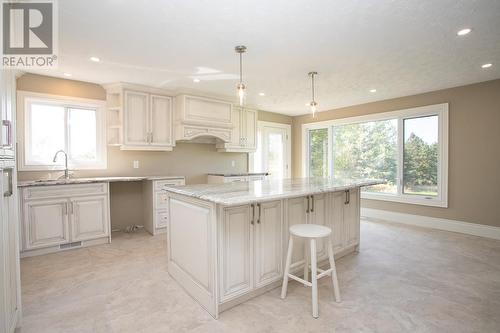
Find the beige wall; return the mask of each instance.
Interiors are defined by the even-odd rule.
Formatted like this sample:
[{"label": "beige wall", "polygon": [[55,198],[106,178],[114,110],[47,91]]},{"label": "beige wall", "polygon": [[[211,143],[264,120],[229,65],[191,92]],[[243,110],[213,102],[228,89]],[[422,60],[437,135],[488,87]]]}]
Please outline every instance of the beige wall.
[{"label": "beige wall", "polygon": [[344,108],[318,113],[315,119],[308,115],[294,117],[292,135],[292,169],[294,177],[301,177],[301,126],[305,123],[378,113],[445,102],[449,103],[449,185],[448,208],[429,207],[372,200],[363,200],[362,207],[387,210],[405,213],[451,219],[500,227],[500,80],[486,82],[449,89]]},{"label": "beige wall", "polygon": [[[122,151],[116,147],[108,147],[108,166],[106,170],[84,170],[75,172],[75,177],[112,176],[177,175],[186,177],[186,183],[206,183],[206,173],[217,172],[246,172],[248,162],[247,153],[220,153],[216,151],[215,145],[188,143],[178,143],[172,152]],[[27,91],[84,98],[99,99],[106,99],[106,92],[100,85],[84,82],[30,74],[26,74],[17,79],[17,89]],[[142,196],[140,183],[117,183],[111,185],[111,209],[113,225],[143,224],[138,219],[142,217],[141,200]],[[18,172],[18,180],[25,180],[45,178],[49,176],[53,178],[58,177],[62,172]],[[259,120],[292,123],[291,117],[265,112],[259,112]],[[133,169],[133,160],[139,161],[140,169]],[[18,122],[19,127],[24,126]],[[234,161],[235,167],[231,166]]]}]

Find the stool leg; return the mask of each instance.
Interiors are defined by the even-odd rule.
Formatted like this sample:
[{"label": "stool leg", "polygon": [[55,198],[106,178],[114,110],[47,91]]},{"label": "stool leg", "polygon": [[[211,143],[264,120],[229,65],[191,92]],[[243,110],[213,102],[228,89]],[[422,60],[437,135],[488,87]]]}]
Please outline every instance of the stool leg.
[{"label": "stool leg", "polygon": [[294,236],[290,235],[288,247],[288,249],[286,261],[284,274],[282,287],[281,298],[283,299],[285,298],[287,293],[288,277],[289,272],[291,263],[293,248],[293,237]]},{"label": "stool leg", "polygon": [[328,250],[330,267],[332,270],[331,275],[334,289],[335,301],[337,302],[341,302],[341,298],[340,295],[338,282],[336,268],[334,257],[332,244],[331,239],[332,238],[328,237]]},{"label": "stool leg", "polygon": [[312,294],[312,315],[315,319],[319,317],[318,310],[318,298],[317,275],[317,269],[316,246],[316,242],[315,238],[310,240],[311,262],[311,272]]},{"label": "stool leg", "polygon": [[[308,247],[308,242],[306,241],[304,241],[304,277],[303,275],[304,280],[308,281],[309,262]],[[305,284],[303,285],[307,287],[307,285]]]}]

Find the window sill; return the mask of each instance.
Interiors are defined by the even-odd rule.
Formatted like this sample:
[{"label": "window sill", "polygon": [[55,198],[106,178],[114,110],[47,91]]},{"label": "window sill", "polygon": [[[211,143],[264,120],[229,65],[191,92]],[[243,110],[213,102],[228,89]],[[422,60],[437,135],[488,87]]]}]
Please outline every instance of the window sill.
[{"label": "window sill", "polygon": [[423,197],[403,195],[394,195],[371,193],[361,191],[361,198],[363,199],[376,200],[393,202],[418,205],[436,207],[448,208],[448,204],[446,199],[442,200],[438,198],[427,199]]}]

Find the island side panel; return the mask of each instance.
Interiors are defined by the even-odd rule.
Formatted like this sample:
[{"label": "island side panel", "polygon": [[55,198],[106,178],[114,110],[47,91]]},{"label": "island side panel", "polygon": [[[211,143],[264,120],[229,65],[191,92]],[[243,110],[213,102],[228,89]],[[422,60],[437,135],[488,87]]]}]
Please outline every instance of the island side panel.
[{"label": "island side panel", "polygon": [[216,216],[216,204],[173,193],[169,193],[168,246],[168,270],[170,275],[196,300],[214,317],[218,318],[217,289],[217,255]]}]

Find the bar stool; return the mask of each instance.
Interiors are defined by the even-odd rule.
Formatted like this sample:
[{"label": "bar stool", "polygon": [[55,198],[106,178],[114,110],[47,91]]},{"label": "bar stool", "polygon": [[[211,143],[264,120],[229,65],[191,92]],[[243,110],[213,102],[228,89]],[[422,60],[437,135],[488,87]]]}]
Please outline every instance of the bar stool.
[{"label": "bar stool", "polygon": [[[290,235],[285,269],[282,288],[281,298],[284,299],[287,293],[288,277],[302,283],[306,286],[312,287],[312,316],[318,319],[318,297],[317,280],[331,274],[335,298],[336,303],[341,301],[334,258],[332,245],[330,237],[331,229],[322,225],[310,224],[299,224],[289,227]],[[310,264],[311,272],[311,282],[307,281],[308,277],[308,271],[309,265],[307,257],[307,242],[304,247],[305,251],[304,255],[305,259],[304,270],[304,280],[294,275],[290,274],[290,270],[293,248],[293,236],[309,239],[310,245],[310,252],[311,260]],[[317,269],[316,244],[316,238],[328,238],[327,246],[330,266],[328,270]]]}]

